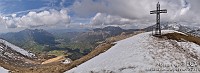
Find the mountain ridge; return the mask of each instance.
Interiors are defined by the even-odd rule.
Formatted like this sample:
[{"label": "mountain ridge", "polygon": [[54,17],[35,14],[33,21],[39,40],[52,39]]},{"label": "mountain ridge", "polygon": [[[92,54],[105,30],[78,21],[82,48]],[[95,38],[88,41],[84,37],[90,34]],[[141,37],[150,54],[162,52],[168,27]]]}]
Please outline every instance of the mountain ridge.
[{"label": "mountain ridge", "polygon": [[[187,69],[187,62],[197,62],[197,64],[199,64],[198,57],[200,57],[200,53],[199,50],[200,46],[192,42],[183,41],[171,40],[165,37],[161,38],[153,37],[150,32],[145,32],[123,40],[116,42],[116,44],[107,51],[99,55],[80,65],[64,73],[89,73],[87,72],[108,73],[114,72],[121,73],[131,73],[135,72],[136,73],[140,72],[147,73],[153,69],[170,70],[175,70],[174,67],[161,67],[157,64],[176,65],[184,64],[184,66],[179,68],[182,69]],[[182,36],[188,36],[185,34],[180,32],[174,31],[169,31],[163,30],[163,34],[173,33],[182,34]],[[155,70],[154,73],[159,73],[164,71],[157,71]],[[197,72],[199,71],[195,72],[193,73],[199,73]],[[182,71],[179,72],[182,73]]]}]

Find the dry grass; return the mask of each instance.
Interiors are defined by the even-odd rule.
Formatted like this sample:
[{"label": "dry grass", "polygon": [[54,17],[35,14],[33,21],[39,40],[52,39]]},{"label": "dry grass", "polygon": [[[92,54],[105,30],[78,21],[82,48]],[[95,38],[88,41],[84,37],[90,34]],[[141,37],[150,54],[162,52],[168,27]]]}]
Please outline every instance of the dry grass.
[{"label": "dry grass", "polygon": [[163,37],[167,37],[169,39],[180,41],[186,41],[184,40],[195,43],[199,45],[200,45],[200,38],[195,36],[193,36],[189,34],[185,35],[180,33],[173,32],[175,33],[169,33],[161,36]]},{"label": "dry grass", "polygon": [[66,59],[65,56],[58,56],[58,57],[50,59],[47,60],[41,63],[42,64],[46,64],[55,62],[59,62],[65,60]]},{"label": "dry grass", "polygon": [[112,42],[110,43],[122,40],[130,37],[140,33],[143,33],[145,31],[136,31],[133,33],[126,33],[124,32],[120,35],[113,37],[108,38],[107,37],[106,42]]}]

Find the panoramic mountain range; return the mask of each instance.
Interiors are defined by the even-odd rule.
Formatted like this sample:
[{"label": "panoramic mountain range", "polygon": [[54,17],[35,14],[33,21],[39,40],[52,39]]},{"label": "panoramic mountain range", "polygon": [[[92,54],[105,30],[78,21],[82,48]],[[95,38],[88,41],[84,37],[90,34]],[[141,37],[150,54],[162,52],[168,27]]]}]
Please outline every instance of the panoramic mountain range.
[{"label": "panoramic mountain range", "polygon": [[[136,56],[137,51],[141,51],[146,49],[145,45],[153,49],[154,51],[156,47],[162,51],[165,51],[163,49],[169,50],[171,43],[171,48],[175,48],[177,50],[173,52],[167,53],[171,55],[167,57],[176,58],[181,58],[186,59],[184,58],[189,56],[177,57],[173,54],[180,52],[179,55],[185,55],[189,54],[190,58],[198,59],[198,53],[193,53],[198,51],[198,45],[200,44],[198,36],[199,30],[197,27],[190,27],[180,23],[163,23],[161,25],[162,29],[168,31],[162,31],[164,37],[160,38],[154,37],[151,34],[153,29],[155,25],[142,29],[123,29],[119,27],[108,26],[104,28],[86,29],[76,31],[72,30],[65,30],[63,29],[54,31],[50,30],[38,29],[27,29],[17,32],[5,33],[0,35],[2,39],[2,61],[1,66],[16,73],[25,72],[29,73],[39,72],[43,72],[43,73],[47,72],[54,73],[56,72],[61,73],[66,71],[70,73],[76,72],[101,72],[105,73],[114,72],[133,72],[131,71],[138,72],[141,68],[147,68],[142,65],[137,65],[128,61],[124,61],[124,60],[129,60],[132,62],[138,62],[134,58],[132,59],[128,56],[139,57],[143,57],[141,54]],[[158,59],[157,55],[158,56],[163,56],[161,52],[153,52],[158,54],[147,57],[155,57],[151,60],[162,60],[167,58]],[[59,63],[64,60],[59,58],[63,57],[73,60],[68,64]],[[115,66],[115,68],[109,64],[112,61],[114,64],[120,62],[120,64]],[[163,46],[162,50],[159,48],[159,44],[164,44],[169,47]],[[102,65],[97,66],[100,68],[93,67],[93,64],[102,64]],[[25,51],[25,53],[15,50],[18,48]],[[185,50],[190,50],[193,49],[193,52],[182,52]],[[100,66],[109,66],[108,70]],[[105,61],[101,57],[107,61],[109,61],[105,64],[100,63]],[[141,46],[135,45],[134,47],[134,43],[140,43]],[[104,57],[113,54],[112,58]],[[117,56],[121,56],[119,57],[125,59],[120,61]],[[129,63],[132,65],[127,65],[122,63]],[[43,65],[45,61],[48,65]],[[57,70],[52,71],[55,67]],[[147,53],[152,51],[144,51]],[[99,62],[95,62],[97,58]],[[17,61],[16,65],[13,61]],[[91,59],[90,63],[87,61]],[[77,69],[73,67],[78,66]],[[10,61],[8,64],[5,62]],[[127,47],[121,47],[125,45]],[[3,53],[4,51],[9,53]],[[140,63],[144,63],[141,60]],[[150,68],[150,62],[148,62]],[[85,65],[91,65],[89,67]],[[24,67],[30,67],[28,68],[22,68]],[[167,61],[172,61],[170,60],[164,60]],[[180,63],[181,61],[176,60]],[[116,62],[113,60],[118,60]],[[128,51],[129,53],[125,53]],[[144,62],[147,63],[147,61]]]},{"label": "panoramic mountain range", "polygon": [[121,34],[123,32],[131,33],[132,32],[137,31],[137,29],[133,30],[133,29],[126,30],[119,27],[114,27],[111,26],[103,28],[98,28],[90,30],[85,29],[81,30],[63,30],[65,29],[59,30],[52,30],[34,29],[27,29],[17,32],[5,33],[0,35],[0,38],[7,40],[9,42],[14,44],[18,46],[34,53],[41,54],[46,53],[56,55],[65,54],[69,55],[70,58],[74,60],[79,58],[93,50],[98,44],[97,42],[101,42],[110,37],[116,36]]}]

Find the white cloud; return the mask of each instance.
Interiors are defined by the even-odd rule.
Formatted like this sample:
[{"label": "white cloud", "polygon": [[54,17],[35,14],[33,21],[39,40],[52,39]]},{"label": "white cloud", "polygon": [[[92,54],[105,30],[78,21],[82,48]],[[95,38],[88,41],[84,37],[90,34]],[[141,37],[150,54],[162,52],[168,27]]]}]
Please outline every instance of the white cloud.
[{"label": "white cloud", "polygon": [[133,21],[129,19],[123,18],[119,16],[114,16],[103,13],[97,13],[95,17],[91,20],[91,24],[94,25],[120,25],[131,24]]},{"label": "white cloud", "polygon": [[[149,24],[153,25],[154,21],[152,24],[152,21],[150,21],[143,19],[137,19],[139,20],[135,19],[131,19],[125,18],[115,15],[111,15],[104,13],[97,13],[91,20],[89,24],[91,24],[88,26],[96,27],[100,27],[113,26],[117,26],[128,29],[133,28],[143,28],[151,25],[149,25]],[[142,24],[148,24],[146,25],[140,25]]]},{"label": "white cloud", "polygon": [[24,15],[20,17],[16,17],[16,14],[12,14],[12,16],[11,17],[1,16],[1,24],[6,24],[7,28],[25,27],[31,27],[46,26],[64,26],[70,23],[70,16],[68,16],[68,13],[66,9],[61,9],[60,11],[52,9],[48,11],[37,12],[31,11],[26,15]]},{"label": "white cloud", "polygon": [[191,6],[190,5],[187,0],[181,0],[181,3],[183,8],[181,10],[180,15],[183,15],[189,11]]},{"label": "white cloud", "polygon": [[[135,18],[144,18],[149,17],[149,11],[151,10],[155,10],[156,8],[155,6],[158,1],[158,0],[126,0],[95,0],[97,1],[89,0],[83,0],[79,1],[76,1],[72,7],[72,8],[77,15],[82,16],[90,16],[95,15],[95,14],[100,12],[101,13],[105,13],[109,14],[116,15],[126,18],[134,19]],[[163,8],[167,8],[171,14],[175,9],[176,11],[179,5],[181,4],[177,5],[179,1],[175,0],[168,0],[168,2],[166,1],[161,1],[162,7]],[[170,1],[174,1],[172,2],[171,3]]]},{"label": "white cloud", "polygon": [[[117,24],[121,25],[122,23],[126,24],[131,22],[133,21],[127,21],[123,22],[119,21],[122,19],[135,20],[147,19],[145,20],[155,21],[155,15],[151,15],[150,16],[149,11],[154,10],[156,9],[156,5],[158,1],[160,1],[161,7],[161,9],[167,9],[168,11],[168,13],[166,14],[162,14],[161,17],[161,21],[170,21],[174,22],[175,21],[180,22],[178,21],[196,22],[200,23],[199,17],[198,17],[200,14],[199,6],[200,0],[94,0],[78,0],[73,4],[72,9],[78,16],[82,17],[95,16],[96,19],[91,20],[91,21],[94,25],[95,23],[100,25],[105,24],[105,25],[110,24]],[[103,14],[100,16],[98,16],[97,17],[98,13],[104,13],[109,15],[105,15]],[[112,17],[112,19],[110,18],[108,17]]]}]

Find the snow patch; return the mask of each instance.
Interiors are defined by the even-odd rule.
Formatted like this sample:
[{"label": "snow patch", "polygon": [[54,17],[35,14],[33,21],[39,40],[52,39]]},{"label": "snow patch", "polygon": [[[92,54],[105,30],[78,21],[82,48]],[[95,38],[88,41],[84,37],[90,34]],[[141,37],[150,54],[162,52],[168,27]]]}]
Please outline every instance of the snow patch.
[{"label": "snow patch", "polygon": [[8,73],[8,70],[7,70],[2,67],[0,67],[0,73]]},{"label": "snow patch", "polygon": [[161,31],[162,33],[162,35],[170,33],[179,33],[187,36],[187,34],[180,32],[172,30],[165,30]]},{"label": "snow patch", "polygon": [[34,57],[36,55],[32,53],[30,53],[27,51],[21,48],[10,43],[5,40],[1,39],[0,40],[3,44],[4,43],[9,47],[11,47],[11,49],[15,50],[15,51],[20,53],[26,56],[30,57]]},{"label": "snow patch", "polygon": [[68,58],[64,60],[65,61],[61,63],[65,64],[68,64],[72,62],[72,60]]}]

